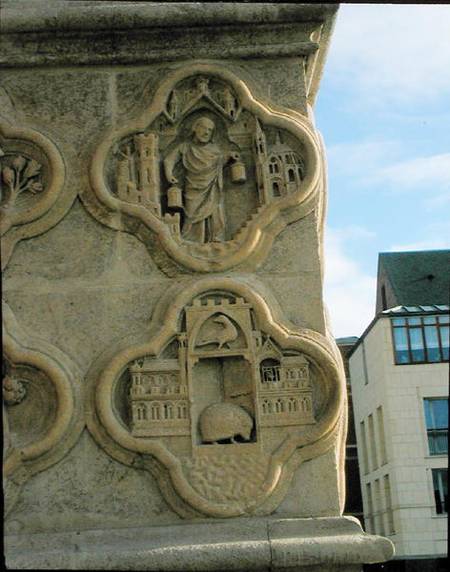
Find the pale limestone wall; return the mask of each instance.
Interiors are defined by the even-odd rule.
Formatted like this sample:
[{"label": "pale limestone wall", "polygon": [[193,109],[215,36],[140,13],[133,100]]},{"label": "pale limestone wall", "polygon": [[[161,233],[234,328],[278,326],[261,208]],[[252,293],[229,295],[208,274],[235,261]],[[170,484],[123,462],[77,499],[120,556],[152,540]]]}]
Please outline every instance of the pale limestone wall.
[{"label": "pale limestone wall", "polygon": [[[69,66],[61,56],[61,64],[54,66],[8,68],[2,71],[2,91],[4,120],[15,126],[38,132],[54,144],[64,163],[64,177],[59,210],[37,235],[13,245],[4,240],[5,251],[12,252],[3,274],[3,296],[21,328],[60,349],[76,369],[74,384],[84,400],[91,391],[92,377],[91,371],[99,356],[124,338],[145,335],[157,303],[169,287],[190,279],[193,272],[179,267],[149,240],[139,240],[132,231],[122,232],[100,222],[103,216],[92,217],[96,210],[90,175],[92,157],[110,127],[127,125],[151,106],[157,86],[170,74],[186,68],[183,60],[122,66],[102,65]],[[10,532],[121,526],[178,522],[179,516],[166,505],[151,474],[130,467],[126,469],[98,446],[85,428],[66,457],[31,478],[19,496],[6,525]],[[286,226],[272,243],[267,245],[257,267],[230,269],[225,273],[231,280],[251,275],[266,287],[293,328],[305,328],[327,336],[322,302],[321,241],[321,198],[308,214]],[[305,77],[302,57],[239,59],[227,55],[226,61],[211,60],[212,65],[245,81],[253,97],[296,110],[308,123],[308,97],[312,98],[311,77]],[[272,508],[278,515],[313,516],[337,515],[340,511],[340,453],[338,445],[295,472],[293,484],[284,490],[285,500]],[[6,20],[9,32],[22,32],[19,20]],[[211,30],[206,28],[192,36],[211,41]],[[23,56],[9,45],[9,35],[5,44],[19,59]],[[230,213],[239,208],[239,196],[230,206]],[[323,494],[316,494],[318,481],[322,483]],[[55,47],[50,39],[45,48],[51,52]],[[290,472],[299,462],[291,459]],[[80,416],[87,413],[79,403]],[[163,41],[157,34],[151,41]],[[178,46],[177,59],[184,52]]]},{"label": "pale limestone wall", "polygon": [[[165,3],[70,2],[6,3],[2,14],[0,113],[2,253],[5,343],[5,487],[8,564],[11,568],[138,569],[180,571],[310,569],[319,572],[357,572],[363,563],[383,561],[392,556],[392,545],[385,539],[363,533],[357,521],[343,517],[346,416],[345,379],[340,355],[326,323],[322,297],[322,239],[327,189],[325,154],[320,134],[315,129],[312,109],[317,92],[337,5]],[[204,238],[187,239],[176,213],[169,209],[171,184],[182,197],[187,221],[189,186],[198,193],[207,179],[214,209],[198,218]],[[263,134],[284,168],[283,186],[268,186],[270,153],[256,157],[255,134]],[[167,394],[182,386],[187,417],[175,417]],[[263,359],[276,357],[280,379],[263,379]],[[145,407],[156,392],[164,402],[164,419]],[[214,128],[203,142],[195,125],[206,114]],[[146,364],[150,389],[146,394],[132,375]],[[224,199],[225,238],[213,216]],[[167,173],[173,150],[183,158],[178,172]],[[154,372],[171,373],[175,366],[175,383],[168,388]],[[197,174],[190,152],[199,154],[204,162]],[[145,194],[143,165],[153,161]],[[270,392],[274,410],[263,410]],[[22,200],[15,199],[23,178]],[[138,147],[143,140],[160,146]],[[242,173],[235,182],[232,166]],[[296,164],[294,180],[287,173]]]},{"label": "pale limestone wall", "polygon": [[[393,541],[399,558],[444,556],[446,552],[447,524],[447,515],[436,515],[431,469],[447,467],[447,456],[429,456],[423,401],[427,397],[448,397],[448,364],[442,363],[395,366],[394,360],[390,318],[380,318],[364,339],[369,383],[365,384],[362,342],[350,358],[350,369],[358,445],[361,455],[361,481],[366,527],[371,532],[385,535]],[[383,486],[384,475],[389,475],[395,533],[390,532]],[[381,444],[377,411],[381,405],[383,413],[387,463],[381,463]],[[372,463],[373,450],[368,427],[370,414],[374,415],[376,464]],[[361,420],[365,425],[369,471],[365,470]],[[370,518],[367,484],[371,485],[373,500],[373,519]],[[377,498],[375,482],[378,478],[381,489],[381,498]]]}]

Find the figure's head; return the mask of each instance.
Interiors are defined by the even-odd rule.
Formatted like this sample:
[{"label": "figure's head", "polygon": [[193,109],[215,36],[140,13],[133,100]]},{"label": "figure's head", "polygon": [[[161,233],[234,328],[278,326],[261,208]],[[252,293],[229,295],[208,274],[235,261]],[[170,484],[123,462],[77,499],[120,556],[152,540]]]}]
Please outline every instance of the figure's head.
[{"label": "figure's head", "polygon": [[214,132],[215,126],[214,122],[207,117],[205,116],[199,118],[193,123],[192,130],[194,141],[197,141],[201,143],[207,143],[211,141]]}]

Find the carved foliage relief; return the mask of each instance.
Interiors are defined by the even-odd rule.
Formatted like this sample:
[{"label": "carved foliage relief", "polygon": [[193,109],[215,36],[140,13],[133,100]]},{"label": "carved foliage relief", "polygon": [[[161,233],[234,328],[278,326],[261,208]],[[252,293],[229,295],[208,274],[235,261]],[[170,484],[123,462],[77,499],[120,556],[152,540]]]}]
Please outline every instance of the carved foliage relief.
[{"label": "carved foliage relief", "polygon": [[197,65],[188,70],[178,71],[160,86],[148,111],[133,125],[109,135],[96,153],[91,170],[93,188],[101,202],[110,209],[121,211],[140,220],[157,233],[166,251],[178,262],[196,271],[222,270],[239,264],[264,245],[264,233],[285,209],[313,200],[320,184],[319,146],[314,130],[307,120],[299,115],[276,112],[255,100],[244,83],[231,74],[208,65]]},{"label": "carved foliage relief", "polygon": [[[279,490],[288,476],[284,466],[298,447],[303,447],[306,459],[317,456],[329,447],[336,432],[342,397],[338,368],[327,348],[326,341],[317,334],[287,335],[272,319],[269,308],[247,287],[222,279],[220,288],[205,289],[198,282],[175,299],[176,318],[171,308],[159,316],[164,324],[147,345],[131,348],[119,354],[104,370],[96,387],[95,400],[97,413],[96,422],[101,424],[118,447],[153,456],[169,470],[173,490],[186,503],[201,513],[217,516],[229,516],[253,512]],[[214,279],[205,279],[209,283],[217,285]]]},{"label": "carved foliage relief", "polygon": [[34,130],[14,128],[0,121],[0,233],[2,237],[2,268],[6,265],[15,244],[18,240],[32,236],[48,229],[44,216],[54,205],[60,193],[64,179],[64,165],[61,157],[55,146],[46,137]]}]

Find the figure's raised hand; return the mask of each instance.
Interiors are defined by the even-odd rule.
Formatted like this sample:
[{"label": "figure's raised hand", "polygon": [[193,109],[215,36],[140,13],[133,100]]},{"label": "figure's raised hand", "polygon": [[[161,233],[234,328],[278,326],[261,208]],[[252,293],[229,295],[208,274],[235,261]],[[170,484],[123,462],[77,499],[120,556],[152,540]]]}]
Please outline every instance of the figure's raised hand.
[{"label": "figure's raised hand", "polygon": [[178,179],[174,176],[173,175],[169,177],[169,182],[174,185],[178,183]]}]

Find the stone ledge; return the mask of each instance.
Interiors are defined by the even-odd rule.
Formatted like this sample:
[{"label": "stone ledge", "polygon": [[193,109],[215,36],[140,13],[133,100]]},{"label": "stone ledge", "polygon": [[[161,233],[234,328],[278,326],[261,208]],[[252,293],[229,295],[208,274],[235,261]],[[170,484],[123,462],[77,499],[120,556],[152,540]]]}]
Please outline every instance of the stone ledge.
[{"label": "stone ledge", "polygon": [[300,58],[304,60],[309,104],[314,104],[336,14],[339,4],[229,3],[133,2],[87,1],[79,2],[35,0],[3,0],[1,9],[0,68],[45,66],[146,65],[158,62],[198,59],[257,59]]},{"label": "stone ledge", "polygon": [[237,2],[230,3],[202,2],[149,2],[113,1],[90,1],[76,2],[64,0],[20,0],[2,0],[2,19],[1,28],[2,34],[11,33],[61,31],[112,30],[132,30],[151,27],[176,27],[218,25],[226,25],[303,22],[308,21],[323,21],[338,10],[338,5],[322,3],[313,4],[267,3],[256,4]]},{"label": "stone ledge", "polygon": [[9,568],[28,569],[86,569],[173,571],[215,571],[232,570],[239,572],[254,570],[265,571],[357,571],[363,563],[383,562],[392,558],[394,552],[392,543],[388,539],[364,533],[358,521],[350,517],[291,519],[236,519],[193,523],[159,527],[100,530],[52,534],[47,533],[7,536],[5,540],[6,563]]}]

